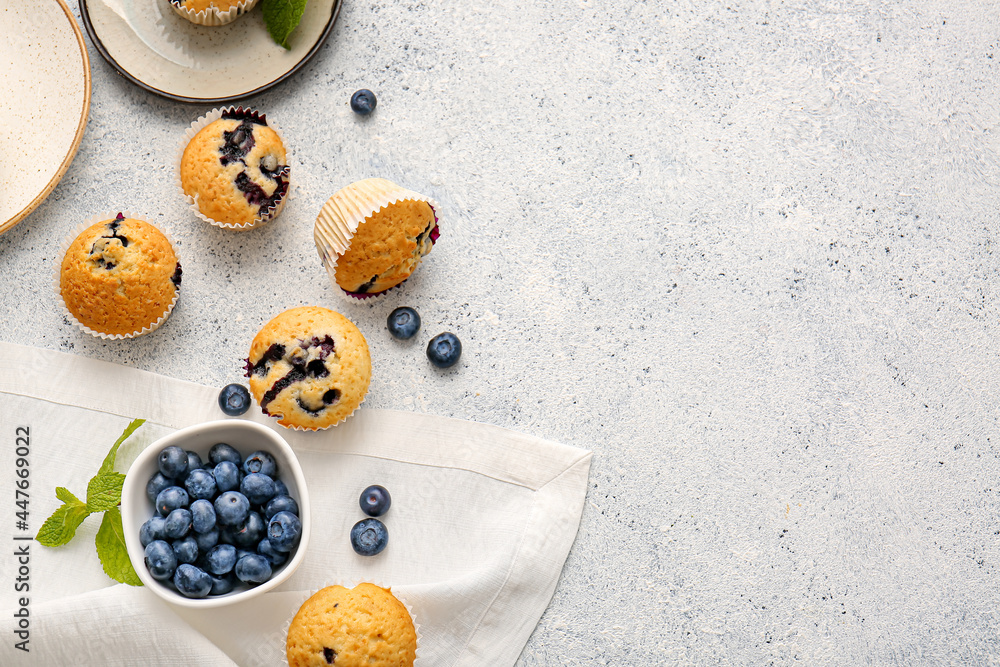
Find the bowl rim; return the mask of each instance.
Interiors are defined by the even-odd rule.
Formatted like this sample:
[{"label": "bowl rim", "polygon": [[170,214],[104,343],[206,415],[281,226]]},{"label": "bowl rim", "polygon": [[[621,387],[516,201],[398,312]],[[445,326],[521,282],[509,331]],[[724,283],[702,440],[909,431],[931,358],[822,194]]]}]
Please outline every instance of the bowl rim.
[{"label": "bowl rim", "polygon": [[[311,531],[310,508],[307,488],[301,465],[292,448],[278,432],[260,423],[243,419],[222,419],[185,427],[158,439],[142,450],[131,464],[124,480],[121,498],[121,509],[124,538],[131,563],[143,585],[169,603],[185,607],[202,609],[225,606],[249,600],[277,587],[291,576],[304,559]],[[290,475],[295,482],[302,532],[294,556],[279,568],[268,581],[252,588],[219,596],[202,598],[188,598],[169,589],[150,575],[144,564],[144,551],[136,527],[147,519],[140,520],[132,508],[147,503],[145,488],[148,479],[139,473],[139,468],[145,467],[167,446],[176,445],[197,451],[202,446],[186,447],[180,444],[195,435],[209,438],[213,443],[231,440],[232,436],[212,438],[212,434],[231,431],[234,427],[256,435],[254,450],[272,448],[280,452],[287,462],[282,473],[283,477]],[[135,502],[135,498],[141,498],[141,502]],[[242,452],[244,456],[251,452]]]}]

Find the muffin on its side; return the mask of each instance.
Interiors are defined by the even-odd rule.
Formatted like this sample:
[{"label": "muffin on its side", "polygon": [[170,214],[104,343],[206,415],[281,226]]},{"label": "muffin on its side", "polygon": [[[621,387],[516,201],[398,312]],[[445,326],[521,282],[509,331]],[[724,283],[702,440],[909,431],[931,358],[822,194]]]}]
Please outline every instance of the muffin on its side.
[{"label": "muffin on its side", "polygon": [[246,229],[270,220],[277,216],[284,204],[289,187],[289,169],[285,146],[279,134],[267,123],[266,116],[255,111],[238,107],[217,111],[205,118],[208,122],[196,132],[184,148],[180,161],[179,174],[181,189],[207,221],[218,226]]},{"label": "muffin on its side", "polygon": [[415,626],[407,609],[389,590],[367,583],[362,583],[350,590],[341,586],[331,586],[320,590],[303,603],[291,622],[286,643],[286,654],[289,667],[309,667],[327,665],[342,667],[410,667],[416,659],[417,638]]},{"label": "muffin on its side", "polygon": [[385,179],[371,178],[353,183],[334,194],[321,209],[314,230],[314,238],[321,258],[333,283],[351,297],[364,298],[380,294],[400,284],[410,277],[425,255],[430,252],[439,234],[434,202],[426,197],[400,187]]},{"label": "muffin on its side", "polygon": [[251,392],[265,414],[277,417],[279,425],[306,430],[317,430],[333,426],[350,417],[364,399],[371,379],[371,363],[369,349],[365,338],[353,323],[339,313],[322,307],[308,306],[290,309],[280,314],[265,325],[253,339],[246,367]]},{"label": "muffin on its side", "polygon": [[170,314],[176,300],[182,273],[180,264],[171,243],[161,231],[146,221],[125,217],[120,212],[115,218],[91,224],[70,243],[60,265],[59,290],[68,311],[84,328],[97,335],[131,337],[152,331]]}]

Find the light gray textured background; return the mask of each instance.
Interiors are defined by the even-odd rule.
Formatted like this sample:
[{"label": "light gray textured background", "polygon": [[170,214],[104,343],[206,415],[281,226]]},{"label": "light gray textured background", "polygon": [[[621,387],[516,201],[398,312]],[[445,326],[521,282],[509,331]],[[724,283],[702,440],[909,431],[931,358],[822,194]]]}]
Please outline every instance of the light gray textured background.
[{"label": "light gray textured background", "polygon": [[[300,163],[297,194],[277,222],[247,234],[224,233],[194,219],[173,188],[173,159],[182,130],[209,108],[160,100],[120,79],[89,44],[94,94],[86,135],[67,176],[39,210],[0,238],[1,339],[81,354],[211,385],[237,381],[249,341],[262,323],[288,306],[318,304],[340,309],[358,323],[372,347],[375,375],[366,405],[485,421],[595,451],[583,523],[553,601],[521,655],[520,665],[783,664],[1000,664],[1000,408],[998,335],[998,12],[995,3],[962,1],[633,2],[506,0],[489,3],[347,0],[329,43],[295,79],[249,101],[279,122]],[[160,331],[134,341],[102,342],[66,325],[50,289],[59,241],[84,217],[119,208],[145,214],[177,238],[185,273],[180,305]],[[312,223],[324,200],[344,184],[366,176],[384,176],[440,202],[443,238],[407,286],[379,304],[341,308],[313,250]],[[460,367],[443,373],[430,367],[422,351],[430,335],[446,329],[460,335],[466,349]],[[384,331],[388,310],[404,303],[419,309],[425,325],[416,342],[399,343]],[[365,121],[349,112],[348,96],[362,86],[378,93],[378,111]]]}]

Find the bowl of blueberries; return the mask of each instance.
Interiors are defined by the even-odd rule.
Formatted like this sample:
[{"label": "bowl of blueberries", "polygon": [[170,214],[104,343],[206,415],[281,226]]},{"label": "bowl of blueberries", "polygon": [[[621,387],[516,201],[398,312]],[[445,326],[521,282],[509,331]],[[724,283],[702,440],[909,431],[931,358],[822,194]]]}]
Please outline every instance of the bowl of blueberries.
[{"label": "bowl of blueberries", "polygon": [[168,602],[184,606],[202,608],[234,604],[272,589],[288,579],[304,558],[310,532],[309,500],[302,470],[292,449],[276,431],[255,422],[231,419],[205,423],[182,429],[151,444],[135,459],[124,480],[121,507],[124,535],[131,562],[142,583]]}]

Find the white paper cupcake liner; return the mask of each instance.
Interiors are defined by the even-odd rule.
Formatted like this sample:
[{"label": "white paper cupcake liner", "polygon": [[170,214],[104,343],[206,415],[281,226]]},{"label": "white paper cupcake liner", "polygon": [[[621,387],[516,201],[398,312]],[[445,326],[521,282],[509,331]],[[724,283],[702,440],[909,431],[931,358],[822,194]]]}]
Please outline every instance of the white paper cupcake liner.
[{"label": "white paper cupcake liner", "polygon": [[193,11],[169,2],[171,8],[181,17],[196,24],[208,27],[216,27],[228,24],[249,11],[257,4],[259,0],[245,0],[225,11],[221,11],[213,6],[199,12]]},{"label": "white paper cupcake liner", "polygon": [[318,253],[336,293],[346,302],[351,304],[374,303],[390,292],[404,284],[406,280],[379,293],[355,295],[341,288],[336,281],[336,268],[338,259],[346,253],[359,226],[370,216],[385,207],[396,202],[410,200],[428,202],[435,217],[435,226],[439,234],[438,204],[433,199],[402,187],[386,179],[370,178],[352,183],[335,193],[322,207],[314,227],[314,239]]},{"label": "white paper cupcake liner", "polygon": [[[419,623],[410,603],[387,584],[369,579],[353,579],[345,583],[341,581],[330,583],[310,591],[306,591],[300,603],[299,608],[310,598],[321,590],[330,586],[339,585],[350,590],[362,583],[369,583],[389,591],[406,609],[413,624],[416,638],[415,658],[413,663],[414,667],[427,667],[421,660],[422,635]],[[283,627],[283,636],[287,638],[294,616],[298,611],[298,607],[293,614],[285,623]],[[283,666],[288,667],[287,654]]]},{"label": "white paper cupcake liner", "polygon": [[367,397],[367,390],[357,407],[337,422],[323,427],[305,427],[294,425],[287,426],[279,424],[278,425],[291,430],[302,432],[321,432],[339,425],[354,415],[363,404]]},{"label": "white paper cupcake liner", "polygon": [[[239,231],[245,231],[264,224],[278,217],[287,202],[291,197],[294,186],[293,173],[293,158],[292,153],[279,127],[269,118],[253,109],[247,107],[229,106],[230,107],[215,108],[191,123],[185,132],[176,154],[175,184],[182,197],[189,203],[191,209],[198,218],[216,227]],[[267,124],[280,138],[285,148],[288,171],[288,187],[285,195],[274,208],[268,211],[261,211],[252,221],[245,223],[226,223],[214,220],[200,211],[197,197],[186,194],[183,188],[180,171],[184,150],[199,131],[213,122],[220,119],[226,112],[246,112],[263,116]]]},{"label": "white paper cupcake liner", "polygon": [[154,322],[140,330],[125,334],[109,334],[94,330],[80,322],[67,307],[63,298],[61,288],[61,274],[62,262],[71,244],[81,233],[91,226],[100,222],[115,219],[120,213],[124,218],[139,220],[146,223],[160,231],[171,245],[178,263],[180,264],[180,256],[176,248],[176,244],[168,231],[143,217],[135,215],[127,211],[117,211],[113,213],[106,213],[93,216],[75,227],[62,241],[56,263],[53,282],[53,289],[64,314],[72,323],[83,331],[93,336],[107,340],[130,339],[150,333],[160,327],[173,311],[179,296],[180,290],[179,286],[175,289],[173,298],[164,313]]}]

